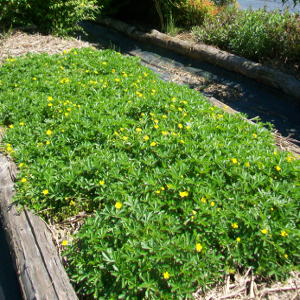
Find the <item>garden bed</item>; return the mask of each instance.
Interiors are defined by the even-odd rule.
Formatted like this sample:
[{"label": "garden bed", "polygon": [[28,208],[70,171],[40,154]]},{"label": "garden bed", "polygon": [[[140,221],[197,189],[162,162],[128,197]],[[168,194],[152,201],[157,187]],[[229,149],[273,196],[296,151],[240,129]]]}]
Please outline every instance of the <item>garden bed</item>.
[{"label": "garden bed", "polygon": [[[63,153],[60,153],[53,161],[51,157],[57,150],[57,146],[62,140],[59,139],[59,135],[64,135],[64,131],[68,128],[66,135],[63,139],[66,140],[71,139],[74,146],[78,146],[77,142],[72,140],[73,136],[73,132],[86,132],[85,136],[89,137],[93,140],[93,135],[89,136],[87,129],[93,128],[90,124],[84,129],[78,130],[75,126],[74,119],[76,115],[80,116],[79,120],[86,118],[86,114],[80,115],[82,109],[86,110],[89,117],[92,112],[88,106],[95,105],[94,109],[97,109],[97,102],[91,101],[90,95],[94,95],[96,90],[100,95],[107,85],[104,78],[110,83],[110,89],[118,92],[114,92],[114,101],[127,107],[123,113],[128,117],[123,118],[121,114],[116,114],[108,118],[112,123],[106,127],[102,125],[100,132],[105,132],[108,127],[109,132],[106,137],[102,136],[91,149],[87,144],[80,147],[87,147],[81,154],[85,160],[83,153],[91,153],[102,146],[107,138],[111,139],[111,148],[116,147],[120,150],[121,161],[115,156],[115,164],[122,164],[127,161],[127,155],[131,156],[129,161],[134,161],[135,153],[139,151],[140,147],[144,147],[145,155],[141,156],[146,160],[149,149],[158,155],[158,157],[167,157],[163,150],[164,144],[169,137],[176,136],[165,150],[166,152],[173,143],[175,153],[179,147],[186,147],[186,143],[192,145],[192,140],[197,137],[197,130],[192,126],[199,126],[198,122],[204,122],[198,129],[209,130],[200,138],[199,142],[204,148],[203,156],[216,151],[222,151],[223,145],[215,144],[217,139],[221,143],[222,134],[218,133],[217,127],[230,125],[226,131],[228,136],[223,142],[226,143],[224,156],[225,160],[221,162],[221,157],[219,163],[224,165],[232,172],[236,169],[235,173],[229,175],[236,178],[239,164],[241,172],[247,172],[248,168],[254,168],[253,172],[259,173],[262,176],[264,172],[262,171],[265,167],[266,172],[271,172],[273,183],[279,175],[282,181],[275,181],[279,184],[287,184],[288,178],[295,176],[294,182],[298,182],[298,163],[293,159],[292,155],[285,152],[280,152],[276,150],[274,141],[272,135],[259,124],[255,125],[253,124],[245,125],[246,122],[237,114],[230,115],[226,112],[230,109],[212,98],[214,105],[218,105],[224,109],[220,109],[207,103],[198,93],[189,92],[174,85],[156,85],[157,78],[145,69],[141,68],[133,60],[129,61],[118,60],[118,54],[114,54],[106,52],[101,55],[90,49],[84,52],[86,58],[90,56],[99,63],[88,65],[90,60],[86,59],[86,64],[82,61],[76,61],[75,56],[80,53],[80,49],[71,49],[74,45],[70,47],[65,43],[63,47],[58,45],[57,53],[61,54],[55,57],[55,64],[57,64],[57,74],[61,74],[60,81],[55,83],[58,87],[57,93],[53,86],[51,91],[47,90],[47,86],[43,87],[48,91],[43,96],[45,101],[35,103],[41,107],[36,112],[44,111],[47,115],[40,120],[45,120],[39,126],[27,127],[31,134],[35,134],[35,128],[42,128],[40,133],[33,139],[29,142],[18,140],[18,132],[13,130],[24,130],[23,126],[27,126],[32,121],[23,116],[24,121],[11,115],[11,119],[6,119],[6,126],[11,133],[6,138],[6,144],[2,145],[2,149],[7,152],[16,151],[17,154],[11,153],[20,168],[21,172],[18,176],[17,184],[20,194],[18,198],[20,204],[24,204],[29,207],[33,208],[51,223],[64,225],[66,230],[68,222],[71,229],[73,223],[76,232],[81,225],[83,220],[89,215],[96,217],[101,224],[95,226],[98,228],[104,227],[112,222],[118,225],[118,220],[122,219],[125,222],[131,219],[135,219],[138,225],[139,205],[132,200],[139,198],[146,208],[147,199],[140,196],[149,193],[148,197],[161,206],[168,200],[168,210],[165,206],[163,210],[170,211],[169,217],[172,222],[177,223],[176,214],[172,214],[172,210],[179,210],[184,202],[188,205],[186,218],[187,226],[191,229],[197,230],[198,226],[210,227],[196,217],[207,214],[205,217],[209,219],[209,214],[215,214],[215,219],[221,210],[231,209],[217,194],[209,195],[213,190],[209,192],[201,191],[199,195],[197,191],[197,187],[193,187],[193,176],[198,173],[188,175],[190,170],[183,165],[178,169],[174,166],[175,175],[176,179],[172,183],[173,186],[169,186],[172,182],[165,181],[166,176],[152,179],[156,182],[151,183],[149,177],[143,186],[152,191],[141,189],[140,178],[131,188],[131,184],[129,180],[136,180],[135,177],[126,172],[119,178],[113,179],[115,175],[108,173],[102,168],[100,174],[93,171],[87,160],[82,166],[87,165],[89,167],[85,171],[84,167],[80,172],[90,172],[94,173],[87,176],[78,177],[81,178],[91,180],[92,183],[84,182],[87,187],[82,189],[78,183],[73,182],[74,186],[67,184],[67,179],[64,189],[69,191],[65,193],[61,189],[55,190],[61,180],[52,181],[51,177],[39,177],[44,172],[34,170],[35,165],[42,163],[40,153],[42,150],[44,156],[52,153],[48,160],[50,165],[45,161],[48,169],[51,164],[57,165]],[[202,233],[205,238],[198,239],[190,246],[189,250],[194,260],[195,258],[200,265],[204,256],[207,261],[211,255],[215,255],[209,236],[215,233],[205,231]],[[289,241],[293,244],[290,239],[295,236],[297,229],[290,228],[285,230],[281,227],[281,235],[279,227],[275,223],[262,228],[261,225],[253,223],[254,229],[258,232],[251,237],[258,243],[260,239],[263,240],[272,239],[266,232],[274,230],[274,234],[278,236],[279,240],[288,236]],[[239,288],[234,290],[236,299],[238,296],[238,291],[244,292],[248,284],[252,284],[251,292],[255,293],[254,280],[245,277],[243,281],[239,280],[237,264],[234,263],[226,267],[227,279],[223,299],[229,298],[231,287],[228,280],[229,276],[234,277],[231,273],[235,273],[235,285]],[[225,215],[230,220],[228,224],[223,226],[228,226],[232,236],[228,237],[230,241],[229,244],[236,249],[248,246],[244,243],[243,238],[247,239],[247,229],[237,229],[243,226],[244,221],[240,223],[233,221],[235,217],[232,215]],[[176,278],[176,274],[171,271],[172,267],[169,264],[169,268],[164,266],[158,268],[155,272],[159,269],[158,280],[162,286],[165,286],[165,296],[169,295],[168,284],[173,286],[181,284],[182,279]],[[85,294],[96,293],[90,290],[95,288],[95,284],[88,287],[81,284],[85,281],[84,275],[92,276],[88,270],[82,273],[76,274],[72,272],[72,264],[67,264],[73,281],[81,285],[80,293]],[[72,99],[72,93],[68,94],[68,82],[67,78],[73,78],[73,74],[78,74],[78,81],[81,81],[83,91],[87,85],[89,93],[78,96],[82,91],[75,93],[76,97]],[[82,240],[86,239],[90,248],[94,245],[98,247],[105,247],[96,244],[94,237],[90,235],[92,231],[84,231],[89,227],[94,228],[93,218],[89,218],[86,222],[85,228],[81,234]],[[238,136],[244,143],[244,150],[248,151],[248,156],[240,153],[240,157],[234,147],[230,148],[228,143],[235,140]],[[39,70],[35,69],[26,78],[28,86],[34,85],[36,80],[42,80],[43,69]],[[108,105],[114,105],[113,101],[107,103],[101,96],[101,100],[104,104],[98,112],[99,115],[105,109],[106,120],[111,111],[122,112],[116,103],[113,110]],[[77,264],[78,270],[86,265],[80,261],[80,259],[85,259],[85,255],[76,256],[76,251],[72,253],[72,246],[67,250],[69,258],[73,256],[75,265]],[[62,233],[56,239],[62,250],[66,250],[66,245],[73,244],[72,239]],[[159,165],[157,169],[150,161],[141,169],[141,173],[147,174],[147,167],[154,172],[146,176],[154,176],[161,173]],[[32,147],[32,141],[38,144],[33,146],[37,155],[35,161],[28,157],[21,143],[26,143],[28,148]],[[122,193],[121,189],[117,190],[110,189],[124,180],[128,183],[122,189],[130,189],[127,192],[130,196],[125,202],[123,198],[126,194]],[[287,268],[285,259],[292,259],[295,254],[295,249],[291,248],[290,253],[280,253],[281,257],[279,258]],[[263,202],[270,211],[289,213],[281,209],[279,204]],[[116,226],[116,230],[110,238],[121,243],[123,233]],[[101,158],[101,162],[110,163],[111,158],[107,157],[110,148],[108,144],[107,151],[98,154]],[[208,166],[208,174],[212,175],[210,181],[214,178],[217,174],[212,174],[209,165],[215,163],[213,158],[210,163],[204,159],[199,165]],[[105,253],[103,263],[108,263],[106,269],[113,273],[113,269],[110,270],[110,264],[112,252]],[[118,98],[119,89],[117,87],[120,81],[128,86],[123,88],[122,97],[127,99],[123,101]],[[293,290],[293,294],[286,297],[293,297],[297,295],[295,291],[299,285],[296,281],[288,286],[288,291]],[[68,61],[74,59],[73,63],[78,68],[72,72],[68,72],[69,66],[64,60]],[[136,67],[131,69],[135,81],[130,81],[130,73],[127,69],[129,63]],[[53,59],[47,56],[42,56],[39,65],[45,64],[47,60],[51,61]],[[190,285],[189,280],[199,280],[191,274],[187,277],[186,286]],[[147,236],[143,236],[147,245],[142,247],[147,252],[150,246]],[[187,162],[185,156],[188,152],[187,150],[182,153],[178,152],[183,162]],[[244,139],[243,134],[237,128],[242,128],[249,133],[247,138]],[[52,107],[58,110],[62,105],[63,115],[57,115],[58,111],[52,111]],[[201,271],[198,267],[193,266],[189,264],[189,268],[193,268],[195,274]],[[238,252],[232,253],[237,261],[242,254]],[[13,87],[15,92],[18,92],[17,87],[23,83],[14,83]],[[96,114],[92,117],[99,122],[104,122]],[[58,101],[65,101],[62,95],[68,95],[68,102],[62,103]],[[60,132],[57,128],[58,122],[64,127]],[[107,228],[101,234],[105,235],[109,233],[111,229]],[[132,165],[132,172],[139,172],[136,166]],[[20,66],[20,73],[29,71]],[[193,194],[197,195],[194,199],[192,204],[190,196]],[[9,64],[13,65],[14,59],[9,57]],[[143,96],[147,98],[148,104],[142,102]],[[90,102],[81,99],[85,96],[89,97]],[[86,264],[87,268],[89,263],[93,264],[93,260],[89,259]],[[74,113],[74,117],[68,121],[67,117]],[[166,124],[165,119],[170,119],[171,125]],[[101,82],[99,79],[103,80],[101,88],[96,85]],[[263,278],[258,276],[255,281],[259,284],[259,280]],[[194,135],[190,135],[189,130],[195,130]],[[56,207],[55,203],[61,203],[62,207]],[[106,68],[107,62],[113,64],[108,68]],[[124,89],[129,90],[131,94],[127,95]],[[108,219],[103,219],[103,213],[105,213]],[[253,177],[251,183],[255,184],[256,180]],[[76,111],[72,106],[76,103],[77,106]],[[201,117],[193,114],[197,112],[201,114]],[[80,156],[73,158],[79,162]],[[31,55],[27,59],[34,59],[35,57]],[[139,86],[139,90],[134,88],[135,84]],[[256,150],[254,146],[263,145]],[[143,221],[140,226],[148,225]],[[279,293],[278,289],[273,288],[273,291]],[[103,289],[99,284],[99,293]],[[163,115],[162,111],[166,109],[166,105],[168,108]],[[99,212],[95,207],[102,207]],[[95,279],[90,278],[91,282],[95,283]],[[62,84],[66,89],[60,90]],[[95,189],[101,191],[93,194]],[[269,256],[275,255],[271,250]],[[161,210],[159,206],[156,211],[157,213]],[[93,250],[91,253],[86,253],[87,257],[92,254]],[[107,77],[99,77],[98,73]],[[135,102],[134,106],[131,106],[131,101]],[[36,185],[36,177],[40,178]],[[283,241],[284,245],[288,245],[287,241]],[[295,272],[295,280],[299,277]],[[213,298],[218,300],[216,293]],[[141,83],[147,83],[147,88]],[[37,85],[34,90],[40,90]],[[148,99],[156,98],[154,102]],[[54,120],[54,115],[56,119],[54,123],[50,119]],[[12,147],[8,144],[12,140]],[[267,165],[262,167],[261,162]],[[60,176],[57,171],[55,176]],[[295,188],[292,193],[297,193]],[[211,124],[212,132],[208,124]],[[94,136],[98,134],[96,129]],[[77,151],[83,151],[76,147]],[[197,200],[198,196],[200,200],[198,204]],[[151,144],[147,145],[148,139]],[[261,210],[260,204],[256,203]],[[73,84],[72,88],[77,89]],[[167,247],[174,247],[171,244]],[[209,123],[204,123],[205,119]],[[239,201],[238,205],[243,205]],[[285,202],[287,208],[289,204]],[[131,217],[126,216],[131,213]],[[109,100],[109,91],[107,95]],[[20,116],[23,114],[20,110]],[[31,198],[37,198],[37,201]],[[132,273],[129,279],[133,277]],[[64,92],[59,95],[60,91]],[[130,95],[134,98],[131,100]],[[288,177],[285,172],[289,173]],[[93,67],[97,67],[94,71]],[[116,119],[118,123],[114,123]],[[49,153],[47,149],[51,149]],[[109,168],[107,172],[111,172]],[[209,181],[205,181],[208,185]],[[176,212],[180,215],[180,211]],[[79,243],[77,247],[81,247]],[[294,169],[290,166],[295,166]],[[178,294],[183,293],[179,291]],[[281,247],[278,248],[282,251]]]}]

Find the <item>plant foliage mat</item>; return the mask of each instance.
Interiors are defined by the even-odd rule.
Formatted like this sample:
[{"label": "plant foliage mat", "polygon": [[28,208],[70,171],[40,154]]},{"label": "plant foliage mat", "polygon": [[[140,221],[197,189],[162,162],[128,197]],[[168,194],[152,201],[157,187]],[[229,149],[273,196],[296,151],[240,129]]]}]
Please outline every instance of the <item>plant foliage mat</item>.
[{"label": "plant foliage mat", "polygon": [[211,284],[230,274],[252,268],[256,274],[277,279],[285,278],[299,263],[299,181],[300,164],[291,153],[278,151],[274,144],[273,134],[260,123],[251,124],[238,114],[231,114],[210,104],[197,92],[186,87],[161,81],[158,76],[141,65],[138,59],[125,57],[111,50],[99,51],[89,47],[62,52],[58,55],[32,54],[16,59],[8,58],[0,70],[0,122],[6,129],[1,149],[12,157],[20,168],[16,184],[17,190],[15,201],[57,222],[82,212],[92,213],[70,244],[65,241],[65,255],[68,261],[67,270],[79,294],[91,299],[175,299],[191,298],[197,287]]}]

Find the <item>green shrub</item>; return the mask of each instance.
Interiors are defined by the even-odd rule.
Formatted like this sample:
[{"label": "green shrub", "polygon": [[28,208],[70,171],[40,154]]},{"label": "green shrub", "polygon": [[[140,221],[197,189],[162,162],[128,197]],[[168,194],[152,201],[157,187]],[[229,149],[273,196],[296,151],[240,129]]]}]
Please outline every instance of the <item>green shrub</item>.
[{"label": "green shrub", "polygon": [[180,0],[170,1],[148,0],[143,2],[135,0],[127,0],[122,2],[115,0],[106,0],[104,4],[103,0],[103,13],[109,16],[124,20],[129,22],[133,20],[142,22],[143,23],[151,23],[154,27],[162,29],[168,27],[168,26],[172,20],[173,25],[187,28],[193,25],[201,24],[206,17],[214,16],[221,9],[213,1],[203,0]]},{"label": "green shrub", "polygon": [[96,7],[97,0],[52,0],[48,1],[38,0],[18,0],[14,1],[4,0],[0,0],[0,28],[4,29],[4,30],[12,26],[27,25],[32,23],[38,26],[39,30],[57,35],[67,35],[81,28],[76,24],[82,20],[93,18],[95,13],[99,11],[100,6]]},{"label": "green shrub", "polygon": [[267,57],[274,58],[288,58],[289,60],[300,61],[300,22],[297,16],[285,11],[283,14],[279,11],[268,12],[265,10],[259,10],[253,11],[250,9],[243,11],[233,8],[222,12],[212,19],[206,19],[203,26],[193,28],[193,34],[197,37],[199,42],[214,45],[220,48],[253,60],[258,61],[263,58]]},{"label": "green shrub", "polygon": [[255,274],[282,279],[299,266],[299,249],[300,163],[289,153],[276,150],[271,132],[260,123],[256,125],[247,122],[238,114],[232,115],[208,103],[203,96],[189,88],[162,81],[135,58],[127,58],[112,51],[96,51],[88,49],[78,49],[52,56],[46,54],[10,59],[0,68],[0,121],[6,128],[0,151],[10,154],[20,168],[16,183],[17,189],[15,200],[21,205],[39,212],[43,216],[57,221],[76,214],[83,210],[95,215],[89,218],[65,251],[68,262],[67,270],[79,294],[93,299],[189,299],[197,287],[211,284],[222,279],[224,274],[243,270],[251,265]]}]

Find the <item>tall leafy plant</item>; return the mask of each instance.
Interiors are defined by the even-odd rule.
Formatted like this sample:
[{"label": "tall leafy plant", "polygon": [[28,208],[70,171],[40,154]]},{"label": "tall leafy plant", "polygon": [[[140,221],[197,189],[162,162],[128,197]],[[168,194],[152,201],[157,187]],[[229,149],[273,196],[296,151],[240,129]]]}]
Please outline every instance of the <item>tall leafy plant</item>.
[{"label": "tall leafy plant", "polygon": [[97,0],[52,0],[48,1],[36,0],[18,0],[14,1],[4,0],[0,0],[0,28],[4,29],[20,25],[34,24],[38,26],[39,30],[57,35],[67,35],[72,32],[79,29],[78,22],[82,20],[94,18],[94,14],[100,11],[101,6],[97,4]]}]

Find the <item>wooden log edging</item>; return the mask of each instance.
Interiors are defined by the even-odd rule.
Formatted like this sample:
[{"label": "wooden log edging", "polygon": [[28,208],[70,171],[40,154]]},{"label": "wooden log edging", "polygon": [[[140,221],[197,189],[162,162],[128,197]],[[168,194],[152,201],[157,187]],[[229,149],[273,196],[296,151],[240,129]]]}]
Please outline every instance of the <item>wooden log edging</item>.
[{"label": "wooden log edging", "polygon": [[123,22],[104,16],[99,15],[95,20],[90,20],[93,22],[110,27],[127,35],[131,38],[139,41],[161,47],[186,56],[191,58],[198,59],[234,72],[255,80],[295,98],[297,102],[300,101],[300,81],[293,76],[284,73],[276,70],[265,67],[258,63],[253,62],[249,60],[216,48],[211,46],[180,40],[181,39],[171,37],[156,30],[151,30],[151,32],[147,33],[140,31],[134,26],[129,25]]},{"label": "wooden log edging", "polygon": [[13,179],[16,169],[15,164],[7,157],[0,153],[0,211],[2,223],[10,250],[23,296],[24,300],[78,300],[75,292],[63,267],[58,255],[50,234],[44,223],[40,217],[26,210],[18,212],[16,207],[11,201],[14,191]]}]

